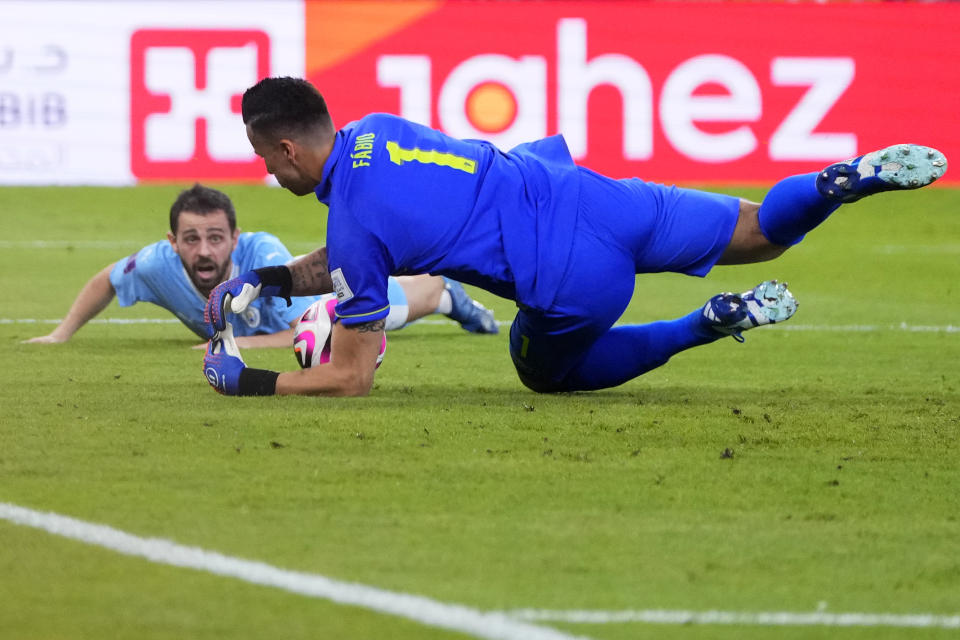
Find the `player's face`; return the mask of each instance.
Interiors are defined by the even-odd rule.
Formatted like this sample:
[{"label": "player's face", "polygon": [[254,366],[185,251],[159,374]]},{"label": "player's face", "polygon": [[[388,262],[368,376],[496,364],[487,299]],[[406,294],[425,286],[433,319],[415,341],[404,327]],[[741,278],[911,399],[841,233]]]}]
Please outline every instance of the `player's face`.
[{"label": "player's face", "polygon": [[208,295],[211,289],[229,277],[231,265],[231,255],[238,241],[239,229],[231,231],[226,213],[222,209],[205,214],[183,211],[179,216],[177,234],[167,233],[171,244],[180,257],[186,271],[194,284],[202,294]]},{"label": "player's face", "polygon": [[288,140],[273,140],[253,132],[248,125],[247,130],[247,136],[256,154],[263,158],[267,172],[275,177],[281,186],[299,196],[306,195],[314,191],[317,181],[308,176],[296,158],[294,144]]}]

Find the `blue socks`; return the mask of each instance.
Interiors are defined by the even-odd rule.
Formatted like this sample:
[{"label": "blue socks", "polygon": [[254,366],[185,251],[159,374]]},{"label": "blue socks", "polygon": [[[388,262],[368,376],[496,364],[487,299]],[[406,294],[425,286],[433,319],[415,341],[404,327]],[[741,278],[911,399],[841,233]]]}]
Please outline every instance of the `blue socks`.
[{"label": "blue socks", "polygon": [[758,213],[761,231],[768,240],[781,246],[791,246],[800,242],[805,234],[820,224],[842,204],[826,198],[816,189],[816,173],[798,175],[787,178],[775,184],[763,200]]},{"label": "blue socks", "polygon": [[648,324],[613,327],[593,344],[583,361],[568,374],[563,383],[567,390],[592,390],[617,386],[664,364],[675,354],[686,349],[714,341],[725,336],[701,323],[702,308],[675,320],[655,322]]}]

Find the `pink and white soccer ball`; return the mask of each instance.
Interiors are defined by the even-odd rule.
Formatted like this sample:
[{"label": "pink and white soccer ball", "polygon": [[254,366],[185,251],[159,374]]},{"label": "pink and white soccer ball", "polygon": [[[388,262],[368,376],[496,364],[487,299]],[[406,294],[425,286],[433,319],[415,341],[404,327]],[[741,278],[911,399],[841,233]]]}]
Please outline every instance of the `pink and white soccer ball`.
[{"label": "pink and white soccer ball", "polygon": [[[294,352],[298,362],[302,368],[309,368],[330,362],[332,326],[336,322],[335,309],[337,298],[335,294],[327,294],[309,306],[302,315],[295,329],[293,344]],[[384,333],[377,359],[376,368],[382,363],[386,348],[386,336]]]}]

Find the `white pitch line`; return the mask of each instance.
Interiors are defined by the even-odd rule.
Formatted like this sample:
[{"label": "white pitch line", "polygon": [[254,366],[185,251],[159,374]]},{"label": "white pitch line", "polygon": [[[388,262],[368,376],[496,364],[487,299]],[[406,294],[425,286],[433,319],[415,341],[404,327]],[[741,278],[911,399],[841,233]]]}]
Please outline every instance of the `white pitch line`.
[{"label": "white pitch line", "polygon": [[0,240],[0,249],[128,249],[142,247],[149,243],[134,240],[124,241],[82,240],[45,240],[23,241],[8,241]]},{"label": "white pitch line", "polygon": [[108,526],[87,522],[50,512],[41,512],[8,503],[0,503],[0,519],[107,549],[126,555],[140,557],[154,563],[193,569],[351,606],[408,619],[426,625],[466,634],[485,640],[591,640],[583,636],[574,636],[557,630],[520,621],[498,612],[484,612],[461,605],[444,603],[421,596],[389,591],[357,583],[343,582],[320,575],[282,569],[260,562],[242,559],[158,538],[142,538]]},{"label": "white pitch line", "polygon": [[960,326],[954,325],[914,325],[904,322],[894,325],[826,325],[790,324],[778,325],[777,329],[791,331],[813,331],[836,332],[863,332],[896,331],[930,333],[960,333]]},{"label": "white pitch line", "polygon": [[[105,249],[128,250],[141,248],[151,244],[156,241],[132,240],[24,240],[18,241],[0,240],[0,249],[36,249],[67,250]],[[308,242],[297,242],[287,243],[288,248],[309,251],[323,244],[322,240],[314,243]]]},{"label": "white pitch line", "polygon": [[745,612],[723,611],[647,610],[606,611],[592,610],[546,610],[522,609],[503,613],[516,619],[531,622],[555,622],[581,624],[614,624],[637,623],[684,625],[689,624],[753,626],[803,626],[858,627],[933,628],[960,629],[960,615],[865,613],[856,612],[832,613],[824,611],[806,612]]},{"label": "white pitch line", "polygon": [[874,627],[959,629],[960,615],[870,613],[856,612],[832,613],[821,610],[813,612],[760,612],[661,610],[623,610],[619,611],[522,609],[499,612],[484,612],[461,605],[444,603],[420,596],[389,591],[356,583],[343,582],[319,575],[281,569],[264,563],[236,558],[158,538],[142,538],[105,525],[90,523],[54,513],[37,511],[9,503],[0,503],[0,519],[131,556],[141,557],[155,563],[193,569],[334,602],[409,619],[422,624],[468,634],[486,640],[590,640],[583,636],[575,636],[530,623],[555,622],[574,624],[622,624],[635,623],[688,625]]},{"label": "white pitch line", "polygon": [[[88,324],[114,324],[118,325],[139,324],[180,324],[179,320],[175,318],[96,318],[88,321]],[[0,325],[7,324],[59,324],[63,319],[18,319],[0,318]]]}]

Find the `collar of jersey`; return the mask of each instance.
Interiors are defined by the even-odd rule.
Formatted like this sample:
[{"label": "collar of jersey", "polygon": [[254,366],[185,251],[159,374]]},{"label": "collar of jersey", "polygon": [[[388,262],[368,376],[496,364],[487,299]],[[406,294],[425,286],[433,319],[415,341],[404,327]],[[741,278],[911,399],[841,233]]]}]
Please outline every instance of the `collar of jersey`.
[{"label": "collar of jersey", "polygon": [[315,193],[319,201],[328,204],[332,185],[332,173],[339,161],[345,146],[346,131],[342,129],[336,133],[333,147],[324,165],[321,181],[315,189]]}]

